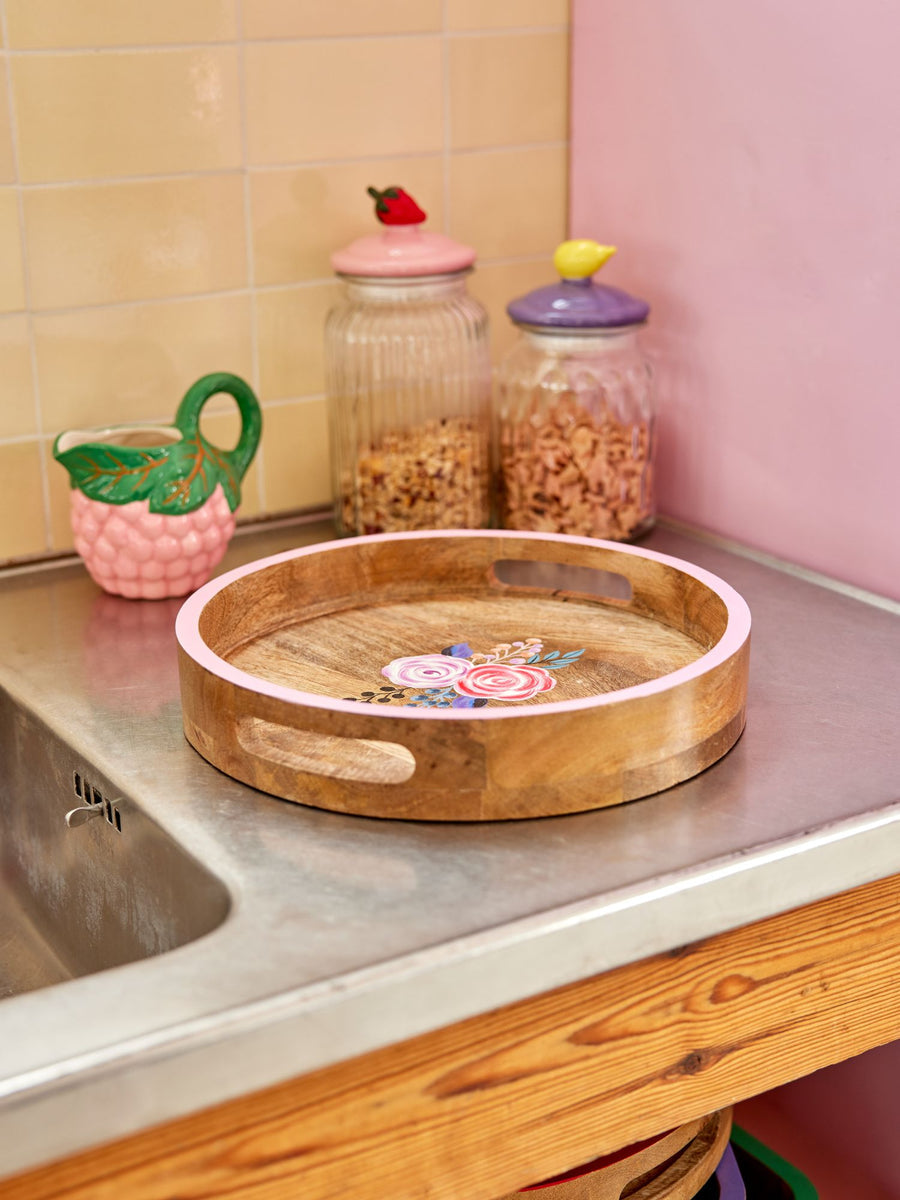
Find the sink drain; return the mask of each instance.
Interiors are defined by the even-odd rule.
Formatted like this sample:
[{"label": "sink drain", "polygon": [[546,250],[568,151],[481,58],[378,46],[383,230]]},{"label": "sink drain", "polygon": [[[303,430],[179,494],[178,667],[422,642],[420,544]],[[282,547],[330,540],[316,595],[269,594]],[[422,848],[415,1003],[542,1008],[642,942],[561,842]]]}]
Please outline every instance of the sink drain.
[{"label": "sink drain", "polygon": [[93,785],[79,771],[73,771],[73,792],[83,803],[66,814],[66,823],[70,826],[80,825],[94,816],[103,816],[108,823],[121,834],[122,828],[121,816],[118,806]]}]

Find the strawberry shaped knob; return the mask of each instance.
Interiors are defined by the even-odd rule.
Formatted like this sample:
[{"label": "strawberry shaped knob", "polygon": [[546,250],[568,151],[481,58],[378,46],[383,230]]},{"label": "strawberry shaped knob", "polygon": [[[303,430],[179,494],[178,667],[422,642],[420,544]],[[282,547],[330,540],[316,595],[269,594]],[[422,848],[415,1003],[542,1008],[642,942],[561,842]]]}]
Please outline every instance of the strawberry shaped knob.
[{"label": "strawberry shaped knob", "polygon": [[367,191],[375,201],[375,213],[381,223],[389,226],[416,225],[426,221],[426,214],[416,203],[413,198],[400,187],[392,186],[380,191],[373,187],[368,187]]}]

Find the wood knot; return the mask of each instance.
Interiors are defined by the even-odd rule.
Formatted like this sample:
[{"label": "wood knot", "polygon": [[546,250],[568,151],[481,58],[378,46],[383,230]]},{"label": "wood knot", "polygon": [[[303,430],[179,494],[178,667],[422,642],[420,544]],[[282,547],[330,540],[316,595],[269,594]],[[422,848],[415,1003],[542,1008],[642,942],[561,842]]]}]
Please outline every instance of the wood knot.
[{"label": "wood knot", "polygon": [[711,1001],[715,1004],[727,1003],[751,992],[758,986],[757,982],[751,978],[738,974],[733,974],[723,978],[717,982],[711,993]]},{"label": "wood knot", "polygon": [[678,1062],[669,1074],[676,1076],[685,1075],[692,1076],[697,1075],[715,1065],[728,1053],[727,1049],[719,1049],[712,1047],[706,1047],[691,1051]]},{"label": "wood knot", "polygon": [[680,1072],[687,1075],[695,1075],[699,1073],[703,1070],[705,1062],[705,1057],[701,1051],[693,1051],[684,1057],[679,1064]]}]

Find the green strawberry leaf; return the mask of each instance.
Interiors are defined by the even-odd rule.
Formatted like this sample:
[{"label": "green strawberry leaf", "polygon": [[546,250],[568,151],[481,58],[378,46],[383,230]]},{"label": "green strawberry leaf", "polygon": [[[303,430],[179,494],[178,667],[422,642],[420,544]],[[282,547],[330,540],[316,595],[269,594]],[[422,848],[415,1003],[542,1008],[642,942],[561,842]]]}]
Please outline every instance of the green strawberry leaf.
[{"label": "green strawberry leaf", "polygon": [[239,506],[241,496],[240,481],[228,455],[218,450],[199,435],[166,446],[142,448],[92,443],[79,445],[55,456],[69,473],[72,484],[92,499],[118,505],[148,498],[150,512],[181,515],[199,508],[220,483],[232,512]]},{"label": "green strawberry leaf", "polygon": [[157,484],[157,475],[165,466],[168,448],[139,448],[97,444],[76,446],[56,457],[68,471],[73,484],[90,498],[108,503],[121,504],[147,498]]},{"label": "green strawberry leaf", "polygon": [[151,512],[180,515],[193,511],[202,505],[220,483],[232,512],[239,505],[241,496],[239,480],[224,455],[198,434],[195,438],[186,438],[168,448],[167,470],[158,472],[149,496]]}]

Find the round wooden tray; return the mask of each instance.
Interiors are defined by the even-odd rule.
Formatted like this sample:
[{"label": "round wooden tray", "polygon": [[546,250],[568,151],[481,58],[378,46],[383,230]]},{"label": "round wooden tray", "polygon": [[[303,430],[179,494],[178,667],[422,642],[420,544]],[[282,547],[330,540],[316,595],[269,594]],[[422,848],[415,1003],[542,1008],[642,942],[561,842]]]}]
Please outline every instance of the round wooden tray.
[{"label": "round wooden tray", "polygon": [[726,1149],[732,1126],[732,1111],[730,1107],[678,1128],[661,1137],[595,1161],[565,1175],[506,1195],[502,1200],[692,1200],[716,1170]]},{"label": "round wooden tray", "polygon": [[360,537],[282,553],[227,573],[199,589],[181,608],[176,622],[185,734],[199,753],[224,772],[266,792],[314,806],[362,815],[427,820],[490,820],[567,813],[616,804],[662,790],[708,767],[731,748],[744,727],[751,616],[743,599],[723,581],[690,563],[639,548],[576,537],[492,531],[449,531]]}]

